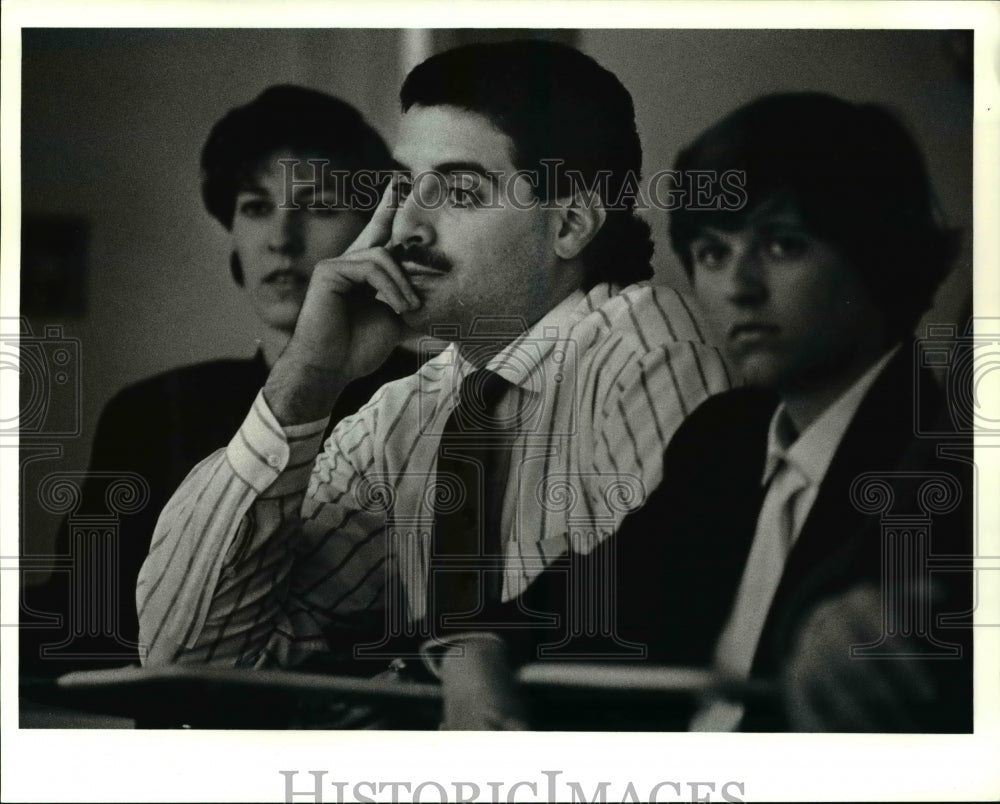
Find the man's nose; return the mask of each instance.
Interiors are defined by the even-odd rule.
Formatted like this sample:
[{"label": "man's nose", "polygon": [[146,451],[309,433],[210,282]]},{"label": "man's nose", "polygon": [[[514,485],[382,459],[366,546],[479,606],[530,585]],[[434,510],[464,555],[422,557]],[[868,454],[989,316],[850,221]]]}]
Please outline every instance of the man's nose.
[{"label": "man's nose", "polygon": [[413,245],[430,246],[436,241],[436,233],[433,221],[434,205],[429,202],[426,191],[422,195],[420,189],[414,186],[410,194],[399,202],[399,207],[393,219],[391,238],[392,242],[401,245]]},{"label": "man's nose", "polygon": [[304,235],[301,210],[277,208],[273,214],[269,234],[269,248],[272,252],[286,256],[294,257],[302,254],[304,250]]}]

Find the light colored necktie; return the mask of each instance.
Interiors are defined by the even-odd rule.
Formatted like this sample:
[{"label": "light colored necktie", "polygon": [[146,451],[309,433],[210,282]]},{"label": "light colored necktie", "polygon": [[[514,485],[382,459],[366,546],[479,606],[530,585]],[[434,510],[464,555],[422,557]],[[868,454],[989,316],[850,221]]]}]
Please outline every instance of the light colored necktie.
[{"label": "light colored necktie", "polygon": [[[742,679],[748,678],[763,627],[796,535],[795,508],[799,498],[808,485],[807,477],[782,458],[768,486],[758,519],[755,536],[732,611],[715,650],[715,666],[720,672]],[[743,705],[718,701],[702,709],[694,718],[691,725],[691,731],[733,731],[743,714]]]}]

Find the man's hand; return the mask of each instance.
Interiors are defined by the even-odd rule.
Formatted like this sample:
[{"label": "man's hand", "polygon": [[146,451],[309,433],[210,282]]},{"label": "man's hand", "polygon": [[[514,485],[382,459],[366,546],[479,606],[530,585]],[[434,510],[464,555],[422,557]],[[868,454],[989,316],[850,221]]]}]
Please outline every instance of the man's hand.
[{"label": "man's hand", "polygon": [[850,657],[850,646],[876,642],[883,634],[881,594],[875,586],[865,585],[855,588],[818,606],[806,620],[799,632],[783,678],[784,699],[792,730],[818,732],[894,732],[919,730],[921,722],[920,713],[934,702],[935,688],[925,666],[926,661],[905,654],[913,651],[906,638],[889,635],[885,647],[895,655],[876,657]]},{"label": "man's hand", "polygon": [[445,730],[528,730],[523,706],[513,673],[508,662],[506,645],[491,635],[479,636],[472,634],[463,637],[460,643],[448,649],[442,657],[439,669],[443,700],[443,718],[440,728]]},{"label": "man's hand", "polygon": [[341,390],[351,381],[374,371],[408,332],[399,314],[419,308],[421,301],[405,274],[390,256],[385,246],[389,242],[395,210],[395,186],[393,182],[386,190],[371,220],[352,245],[339,257],[321,261],[315,267],[292,338],[271,372],[264,393],[269,405],[281,424],[296,424],[319,419],[328,414]]}]

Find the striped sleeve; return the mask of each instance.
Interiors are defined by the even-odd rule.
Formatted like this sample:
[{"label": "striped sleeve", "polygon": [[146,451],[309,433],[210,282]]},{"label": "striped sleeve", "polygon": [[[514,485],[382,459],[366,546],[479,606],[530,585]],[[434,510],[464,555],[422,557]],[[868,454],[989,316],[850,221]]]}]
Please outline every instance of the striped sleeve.
[{"label": "striped sleeve", "polygon": [[259,393],[249,414],[227,448],[216,452],[191,471],[162,512],[136,586],[143,663],[204,662],[242,666],[260,664],[263,654],[281,652],[274,639],[286,630],[280,606],[283,588],[292,565],[294,537],[297,532],[302,501],[327,420],[282,429]]},{"label": "striped sleeve", "polygon": [[669,441],[684,419],[709,396],[727,390],[729,382],[725,364],[717,350],[695,339],[660,342],[645,352],[630,348],[627,341],[608,344],[608,348],[620,353],[630,352],[623,363],[619,360],[607,361],[616,368],[603,371],[597,386],[597,404],[599,410],[594,422],[592,467],[588,475],[599,487],[589,489],[592,499],[608,499],[608,483],[601,484],[601,478],[625,479],[639,488],[630,490],[620,516],[641,505],[647,496],[663,481],[662,456]]}]

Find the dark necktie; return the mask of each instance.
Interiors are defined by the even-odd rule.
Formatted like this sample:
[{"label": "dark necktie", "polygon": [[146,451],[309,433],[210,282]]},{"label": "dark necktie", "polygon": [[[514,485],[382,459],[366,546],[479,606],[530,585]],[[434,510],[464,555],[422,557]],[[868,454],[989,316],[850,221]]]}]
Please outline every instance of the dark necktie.
[{"label": "dark necktie", "polygon": [[434,528],[429,577],[429,621],[431,633],[437,637],[486,625],[500,600],[504,562],[500,533],[503,498],[509,465],[511,435],[516,428],[515,423],[501,420],[496,413],[497,404],[510,383],[495,372],[480,368],[463,379],[457,404],[445,425],[438,450]]}]

